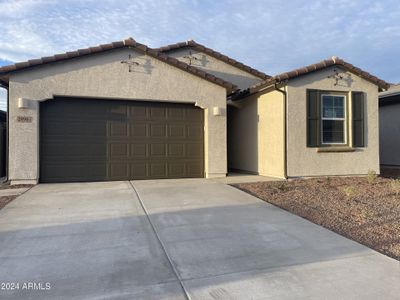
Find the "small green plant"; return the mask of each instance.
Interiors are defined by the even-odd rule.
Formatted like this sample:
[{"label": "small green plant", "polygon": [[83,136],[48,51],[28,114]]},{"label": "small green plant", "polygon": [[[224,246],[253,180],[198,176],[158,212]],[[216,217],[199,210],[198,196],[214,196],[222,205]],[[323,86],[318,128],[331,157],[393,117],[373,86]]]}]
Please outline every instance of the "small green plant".
[{"label": "small green plant", "polygon": [[378,176],[374,170],[369,170],[368,173],[367,177],[368,183],[372,184],[375,183],[378,177]]},{"label": "small green plant", "polygon": [[331,178],[332,177],[327,176],[326,178],[326,182],[328,186],[330,186],[332,181]]},{"label": "small green plant", "polygon": [[286,182],[280,182],[277,187],[280,191],[284,192],[288,190],[289,188]]},{"label": "small green plant", "polygon": [[400,195],[400,179],[393,179],[392,181],[391,179],[390,186],[392,191],[398,196]]},{"label": "small green plant", "polygon": [[353,186],[348,186],[344,188],[343,191],[348,198],[354,198],[358,193],[357,189]]}]

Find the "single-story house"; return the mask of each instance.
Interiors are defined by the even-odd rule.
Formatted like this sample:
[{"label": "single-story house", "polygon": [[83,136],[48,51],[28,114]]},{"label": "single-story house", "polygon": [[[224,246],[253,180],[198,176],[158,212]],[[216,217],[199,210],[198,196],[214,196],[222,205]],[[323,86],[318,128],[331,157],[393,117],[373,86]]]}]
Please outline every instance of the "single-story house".
[{"label": "single-story house", "polygon": [[380,125],[379,123],[380,131],[380,158],[381,166],[392,168],[390,167],[400,168],[400,92],[400,84],[392,85],[387,91],[379,93],[379,105]]},{"label": "single-story house", "polygon": [[265,175],[281,177],[364,174],[370,169],[379,171],[378,140],[378,90],[388,87],[385,82],[336,58],[298,70],[273,77],[193,41],[152,49],[130,38],[122,41],[37,59],[0,68],[0,84],[8,90],[9,131],[8,136],[8,178],[13,183],[59,182],[198,177],[225,177],[229,168]]}]

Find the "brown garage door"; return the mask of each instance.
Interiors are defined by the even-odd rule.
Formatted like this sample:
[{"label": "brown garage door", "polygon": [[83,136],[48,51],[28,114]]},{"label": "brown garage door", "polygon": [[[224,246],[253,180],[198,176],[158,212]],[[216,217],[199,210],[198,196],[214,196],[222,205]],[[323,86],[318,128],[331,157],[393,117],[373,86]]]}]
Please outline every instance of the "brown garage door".
[{"label": "brown garage door", "polygon": [[203,111],[193,105],[150,102],[64,98],[58,98],[40,104],[40,167],[40,182],[96,181],[142,179],[204,177],[204,131]]}]

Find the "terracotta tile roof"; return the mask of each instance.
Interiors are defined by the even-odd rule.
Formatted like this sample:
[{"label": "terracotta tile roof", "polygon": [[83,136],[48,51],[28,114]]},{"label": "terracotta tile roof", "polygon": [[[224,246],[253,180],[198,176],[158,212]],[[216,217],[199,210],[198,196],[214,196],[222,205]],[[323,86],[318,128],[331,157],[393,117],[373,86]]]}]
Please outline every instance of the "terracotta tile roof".
[{"label": "terracotta tile roof", "polygon": [[221,86],[227,89],[228,93],[231,93],[239,88],[235,85],[213,75],[191,66],[172,57],[170,57],[154,49],[148,47],[135,41],[134,39],[130,38],[125,40],[83,49],[78,49],[78,50],[41,58],[6,66],[0,67],[0,79],[4,79],[10,73],[16,71],[21,71],[25,69],[50,63],[63,61],[74,58],[103,52],[114,49],[123,48],[134,48],[145,54],[185,71],[211,82]]},{"label": "terracotta tile roof", "polygon": [[189,40],[189,41],[172,44],[155,49],[161,52],[168,52],[173,50],[182,48],[189,47],[194,49],[205,53],[226,63],[236,67],[253,75],[262,79],[267,79],[272,77],[260,71],[250,67],[227,56],[212,49],[198,43],[193,40]]},{"label": "terracotta tile roof", "polygon": [[324,60],[318,63],[310,65],[277,75],[270,78],[254,85],[245,90],[241,91],[234,96],[233,99],[237,100],[257,92],[263,88],[271,85],[277,83],[281,83],[294,78],[320,70],[324,69],[331,66],[340,66],[364,79],[369,81],[375,84],[379,87],[383,89],[387,89],[390,85],[386,82],[374,76],[369,73],[358,68],[351,64],[346,62],[339,58],[335,56],[329,59]]}]

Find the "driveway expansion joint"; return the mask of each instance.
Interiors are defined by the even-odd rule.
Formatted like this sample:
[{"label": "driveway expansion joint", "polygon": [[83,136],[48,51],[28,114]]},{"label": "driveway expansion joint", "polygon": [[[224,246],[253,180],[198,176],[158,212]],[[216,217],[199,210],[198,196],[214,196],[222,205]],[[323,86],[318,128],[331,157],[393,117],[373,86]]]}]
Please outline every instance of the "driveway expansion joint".
[{"label": "driveway expansion joint", "polygon": [[136,195],[149,223],[167,259],[179,283],[181,287],[186,299],[191,300],[191,298],[186,287],[185,286],[183,280],[180,276],[179,273],[172,260],[166,249],[166,248],[159,235],[155,225],[154,224],[151,219],[150,215],[149,215],[145,205],[142,200],[138,192],[135,187],[131,181],[128,182]]}]

